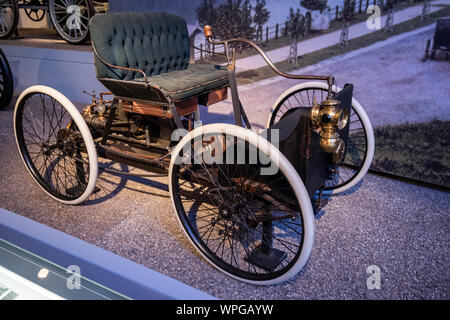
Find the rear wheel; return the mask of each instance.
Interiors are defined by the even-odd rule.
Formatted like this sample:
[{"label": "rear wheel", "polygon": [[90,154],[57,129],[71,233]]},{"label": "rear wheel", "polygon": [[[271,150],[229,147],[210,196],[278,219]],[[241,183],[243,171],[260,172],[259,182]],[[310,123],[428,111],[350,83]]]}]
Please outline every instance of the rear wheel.
[{"label": "rear wheel", "polygon": [[[286,280],[297,274],[304,266],[311,252],[314,234],[314,220],[311,202],[302,181],[288,160],[268,141],[249,130],[234,125],[224,124],[214,124],[197,128],[182,139],[173,152],[169,174],[169,189],[174,207],[182,227],[194,247],[210,262],[221,271],[240,281],[261,285],[275,284]],[[221,155],[223,161],[212,161],[208,155]]]},{"label": "rear wheel", "polygon": [[0,39],[5,39],[10,37],[16,30],[19,19],[19,10],[17,0],[0,0]]},{"label": "rear wheel", "polygon": [[7,59],[3,51],[0,48],[0,110],[7,107],[10,103],[13,95],[13,89],[14,85],[11,70]]},{"label": "rear wheel", "polygon": [[[335,168],[334,172],[330,172],[330,178],[325,181],[324,191],[336,194],[345,191],[357,184],[366,174],[372,162],[373,158],[375,145],[373,129],[367,115],[357,100],[353,98],[349,121],[349,135],[347,143],[347,153],[340,165]],[[267,121],[267,127],[279,122],[286,114],[299,107],[312,107],[315,99],[319,104],[327,98],[328,86],[326,83],[318,82],[306,82],[288,90],[280,96],[274,105]],[[333,87],[334,94],[341,89]]]},{"label": "rear wheel", "polygon": [[71,44],[81,44],[89,39],[89,22],[91,17],[95,14],[92,0],[49,0],[48,9],[53,26],[62,38]]},{"label": "rear wheel", "polygon": [[[23,1],[24,9],[25,13],[29,19],[35,22],[38,22],[43,20],[45,16],[46,10],[37,8],[38,7],[45,7],[44,0],[25,0]],[[30,8],[30,7],[34,7],[35,8]]]},{"label": "rear wheel", "polygon": [[97,154],[93,140],[89,130],[81,115],[72,103],[56,90],[43,86],[35,86],[24,91],[17,101],[14,114],[14,127],[17,146],[20,154],[28,170],[34,179],[43,190],[53,198],[65,204],[79,204],[88,198],[95,188],[98,170]]}]

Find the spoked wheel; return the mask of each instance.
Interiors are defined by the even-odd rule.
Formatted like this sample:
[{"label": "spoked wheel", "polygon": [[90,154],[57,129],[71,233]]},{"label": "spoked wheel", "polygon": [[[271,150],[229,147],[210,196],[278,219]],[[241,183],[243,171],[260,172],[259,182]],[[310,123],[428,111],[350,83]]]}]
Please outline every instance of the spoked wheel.
[{"label": "spoked wheel", "polygon": [[28,7],[32,7],[43,6],[45,5],[43,0],[24,0],[23,4],[25,5],[24,9],[25,13],[29,19],[35,22],[37,22],[42,21],[45,16],[46,10],[42,9],[34,8],[26,8]]},{"label": "spoked wheel", "polygon": [[192,131],[181,140],[173,152],[169,172],[169,189],[174,207],[184,231],[196,249],[218,269],[236,279],[249,283],[261,285],[275,284],[286,280],[297,274],[304,266],[310,254],[314,236],[314,220],[311,202],[302,181],[288,160],[270,143],[262,137],[247,129],[229,124],[214,124],[201,127]]},{"label": "spoked wheel", "polygon": [[[367,172],[372,162],[375,146],[373,130],[370,122],[365,112],[359,103],[353,98],[352,103],[352,107],[349,120],[349,137],[347,143],[347,150],[345,158],[339,166],[334,169],[334,172],[330,172],[330,177],[325,183],[324,190],[333,193],[340,193],[350,188],[358,183],[364,176]],[[281,95],[274,105],[267,121],[267,127],[279,122],[282,117],[296,108],[303,107],[312,107],[315,98],[318,104],[327,98],[327,92],[328,88],[327,84],[319,82],[307,82],[291,88]],[[341,89],[333,87],[333,92],[335,93]]]},{"label": "spoked wheel", "polygon": [[19,19],[19,10],[17,0],[0,0],[0,39],[5,39],[10,37],[16,30]]},{"label": "spoked wheel", "polygon": [[19,152],[28,170],[40,187],[53,198],[65,204],[78,204],[86,200],[95,188],[98,170],[97,154],[93,140],[89,130],[81,115],[72,103],[65,97],[57,91],[51,88],[43,86],[35,86],[23,91],[16,104],[14,116],[14,126],[16,140]]},{"label": "spoked wheel", "polygon": [[89,37],[89,32],[88,25],[91,17],[95,14],[92,0],[49,0],[48,9],[52,23],[56,30],[63,39],[72,44],[83,44]]},{"label": "spoked wheel", "polygon": [[14,85],[11,70],[7,59],[3,51],[0,48],[0,110],[7,107],[10,103],[13,95],[13,89]]}]

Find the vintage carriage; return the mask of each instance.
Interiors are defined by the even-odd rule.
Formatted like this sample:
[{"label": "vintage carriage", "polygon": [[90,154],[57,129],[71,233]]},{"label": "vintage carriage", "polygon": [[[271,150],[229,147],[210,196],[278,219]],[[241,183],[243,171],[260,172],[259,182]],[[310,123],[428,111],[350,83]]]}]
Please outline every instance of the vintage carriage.
[{"label": "vintage carriage", "polygon": [[91,17],[97,13],[104,13],[108,11],[108,0],[14,0],[0,0],[0,39],[6,39],[16,33],[19,20],[19,9],[23,9],[27,17],[34,22],[38,22],[43,20],[47,11],[53,26],[59,35],[67,42],[73,44],[83,44],[89,37],[89,31],[88,24]]},{"label": "vintage carriage", "polygon": [[[81,204],[95,191],[99,156],[153,172],[145,176],[167,175],[171,200],[181,226],[189,239],[202,256],[220,270],[239,280],[255,284],[273,284],[289,279],[302,269],[309,258],[314,239],[314,208],[323,193],[342,192],[356,185],[366,173],[372,160],[374,149],[374,137],[370,122],[362,107],[352,96],[353,85],[348,84],[342,90],[336,86],[332,76],[293,75],[280,72],[254,43],[244,39],[213,41],[211,27],[205,26],[205,35],[211,43],[224,45],[227,65],[216,65],[189,63],[190,49],[186,22],[177,16],[161,13],[120,13],[93,16],[90,27],[97,77],[111,92],[95,96],[81,114],[69,100],[56,90],[45,86],[35,86],[27,89],[19,96],[14,113],[14,126],[18,149],[29,172],[41,188],[53,198],[66,204]],[[238,96],[235,73],[235,50],[231,44],[242,40],[257,49],[274,71],[287,78],[313,80],[301,83],[283,93],[276,101],[267,121],[267,130],[259,134],[254,132]],[[231,93],[235,124],[220,123],[200,125],[199,105],[208,106],[227,98],[228,88]]]}]

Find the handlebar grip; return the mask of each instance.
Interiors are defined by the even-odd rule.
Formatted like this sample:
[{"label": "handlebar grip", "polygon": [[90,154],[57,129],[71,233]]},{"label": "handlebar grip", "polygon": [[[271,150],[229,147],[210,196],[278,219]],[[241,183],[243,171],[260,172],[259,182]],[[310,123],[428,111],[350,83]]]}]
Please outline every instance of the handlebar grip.
[{"label": "handlebar grip", "polygon": [[205,37],[211,37],[212,35],[212,27],[209,25],[205,25],[203,29],[204,29],[204,33]]}]

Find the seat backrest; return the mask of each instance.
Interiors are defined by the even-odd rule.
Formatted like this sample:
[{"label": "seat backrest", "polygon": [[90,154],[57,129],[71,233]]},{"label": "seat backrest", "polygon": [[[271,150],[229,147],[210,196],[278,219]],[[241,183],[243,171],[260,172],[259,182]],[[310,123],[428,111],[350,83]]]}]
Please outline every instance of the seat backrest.
[{"label": "seat backrest", "polygon": [[[95,15],[90,22],[91,41],[98,53],[106,62],[123,67],[141,69],[149,76],[187,68],[190,54],[189,36],[185,20],[177,16],[169,14],[148,12],[149,13],[115,13]],[[123,80],[131,80],[142,77],[141,73],[113,68],[107,66],[95,56],[95,64],[98,78],[105,78]]]},{"label": "seat backrest", "polygon": [[435,30],[434,45],[437,49],[441,49],[438,47],[445,47],[449,48],[450,46],[450,18],[446,17],[447,18],[440,18],[437,22],[436,28]]}]

